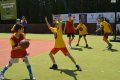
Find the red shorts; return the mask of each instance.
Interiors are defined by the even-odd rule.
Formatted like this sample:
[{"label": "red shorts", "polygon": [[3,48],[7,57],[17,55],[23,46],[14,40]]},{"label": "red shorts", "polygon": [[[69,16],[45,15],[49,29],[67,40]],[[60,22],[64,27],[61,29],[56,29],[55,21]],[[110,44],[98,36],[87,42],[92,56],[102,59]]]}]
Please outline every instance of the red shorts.
[{"label": "red shorts", "polygon": [[66,47],[62,48],[54,48],[50,51],[55,55],[60,49],[62,51],[65,56],[67,56],[69,52],[68,51]]},{"label": "red shorts", "polygon": [[109,33],[105,33],[104,36],[104,38],[108,39],[108,36],[111,34]]}]

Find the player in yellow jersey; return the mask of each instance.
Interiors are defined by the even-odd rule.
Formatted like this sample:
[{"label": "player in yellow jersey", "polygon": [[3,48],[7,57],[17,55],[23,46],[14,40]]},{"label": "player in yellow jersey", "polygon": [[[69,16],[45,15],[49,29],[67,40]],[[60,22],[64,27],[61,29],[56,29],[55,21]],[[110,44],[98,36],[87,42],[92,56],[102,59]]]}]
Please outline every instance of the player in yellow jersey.
[{"label": "player in yellow jersey", "polygon": [[85,47],[88,47],[87,39],[86,38],[86,34],[88,34],[87,29],[87,27],[83,24],[81,20],[80,21],[76,28],[75,29],[75,30],[79,30],[79,34],[78,43],[77,42],[76,46],[79,46],[80,39],[82,38],[83,35],[86,45]]},{"label": "player in yellow jersey", "polygon": [[60,22],[58,21],[57,21],[55,26],[57,26],[55,28],[51,27],[51,26],[48,21],[46,16],[45,19],[45,20],[49,29],[55,34],[55,43],[54,47],[51,51],[49,55],[53,63],[53,65],[49,68],[52,69],[58,69],[58,67],[54,58],[53,53],[55,55],[58,51],[62,51],[65,56],[69,56],[67,57],[71,59],[71,60],[75,65],[78,71],[79,69],[81,72],[81,70],[80,66],[76,64],[76,62],[69,52],[68,51],[64,42],[62,35],[62,27]]},{"label": "player in yellow jersey", "polygon": [[98,32],[98,31],[103,30],[104,31],[104,35],[103,40],[108,44],[107,48],[110,49],[112,48],[112,44],[108,41],[108,37],[112,32],[113,34],[112,28],[111,30],[111,25],[107,22],[105,21],[103,17],[100,17],[100,28],[95,31]]}]

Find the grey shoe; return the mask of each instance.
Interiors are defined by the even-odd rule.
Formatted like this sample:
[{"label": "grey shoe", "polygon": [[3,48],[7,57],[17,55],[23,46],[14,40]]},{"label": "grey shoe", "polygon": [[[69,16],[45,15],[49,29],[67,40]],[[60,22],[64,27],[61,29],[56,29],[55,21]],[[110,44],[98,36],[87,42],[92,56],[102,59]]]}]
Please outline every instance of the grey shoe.
[{"label": "grey shoe", "polygon": [[112,44],[110,43],[108,47],[108,49],[111,49],[112,48]]},{"label": "grey shoe", "polygon": [[36,78],[32,75],[30,73],[30,80],[36,80]]},{"label": "grey shoe", "polygon": [[105,47],[108,49],[109,47],[110,46]]},{"label": "grey shoe", "polygon": [[72,48],[72,46],[69,46],[69,48]]},{"label": "grey shoe", "polygon": [[3,74],[1,72],[0,74],[0,79],[3,80],[5,79]]}]

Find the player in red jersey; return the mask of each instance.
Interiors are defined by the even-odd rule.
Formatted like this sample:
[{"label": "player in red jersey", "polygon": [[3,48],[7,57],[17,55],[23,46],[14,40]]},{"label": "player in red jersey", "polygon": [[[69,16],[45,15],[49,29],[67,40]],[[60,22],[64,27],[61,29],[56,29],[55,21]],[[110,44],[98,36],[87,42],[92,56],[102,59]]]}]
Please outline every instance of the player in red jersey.
[{"label": "player in red jersey", "polygon": [[75,36],[74,34],[75,32],[74,26],[74,22],[71,14],[68,14],[68,17],[66,21],[64,31],[67,35],[67,36],[69,39],[69,47],[72,48],[71,43],[73,40]]},{"label": "player in red jersey", "polygon": [[27,68],[30,76],[30,80],[35,80],[35,77],[33,75],[30,63],[29,63],[27,51],[20,46],[19,47],[19,42],[24,39],[23,31],[24,31],[23,27],[19,24],[16,24],[14,27],[14,32],[11,37],[10,40],[12,48],[11,53],[11,57],[10,55],[11,59],[9,60],[9,64],[5,66],[1,72],[0,73],[0,79],[4,79],[4,74],[8,69],[10,67],[15,63],[18,63],[19,62],[19,58],[22,58],[23,62],[25,62]]}]

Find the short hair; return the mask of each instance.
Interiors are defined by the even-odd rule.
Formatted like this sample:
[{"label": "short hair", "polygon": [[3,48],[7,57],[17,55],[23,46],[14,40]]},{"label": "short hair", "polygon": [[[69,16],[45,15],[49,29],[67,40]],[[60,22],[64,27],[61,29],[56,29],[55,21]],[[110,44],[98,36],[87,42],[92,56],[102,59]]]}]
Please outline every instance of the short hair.
[{"label": "short hair", "polygon": [[82,22],[82,19],[80,19],[79,22]]},{"label": "short hair", "polygon": [[23,28],[22,25],[18,24],[15,24],[14,29],[15,32],[18,32],[18,30]]},{"label": "short hair", "polygon": [[22,18],[25,18],[25,16],[22,16]]},{"label": "short hair", "polygon": [[104,19],[103,15],[102,17],[101,15],[100,19]]},{"label": "short hair", "polygon": [[69,12],[68,16],[72,16]]}]

